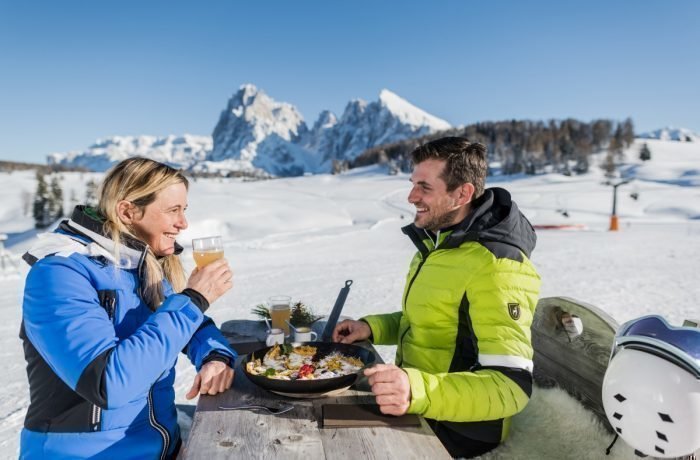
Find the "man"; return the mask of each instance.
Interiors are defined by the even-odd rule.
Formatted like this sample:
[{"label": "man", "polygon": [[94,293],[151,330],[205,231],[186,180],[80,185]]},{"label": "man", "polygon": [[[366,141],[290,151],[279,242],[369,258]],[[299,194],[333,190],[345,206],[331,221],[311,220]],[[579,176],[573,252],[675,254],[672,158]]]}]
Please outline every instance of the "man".
[{"label": "man", "polygon": [[451,455],[457,457],[477,456],[496,447],[507,435],[510,417],[524,409],[531,393],[532,352],[530,328],[540,288],[540,278],[528,258],[537,241],[534,230],[505,190],[497,188],[484,189],[487,167],[485,146],[462,138],[446,137],[423,145],[412,152],[414,168],[411,178],[413,186],[407,200],[417,208],[414,223],[402,229],[419,249],[411,262],[403,297],[402,311],[364,317],[359,321],[345,320],[335,327],[333,341],[345,343],[368,339],[374,344],[397,344],[396,365],[378,365],[365,371],[382,413],[397,415],[412,413],[423,415]]}]

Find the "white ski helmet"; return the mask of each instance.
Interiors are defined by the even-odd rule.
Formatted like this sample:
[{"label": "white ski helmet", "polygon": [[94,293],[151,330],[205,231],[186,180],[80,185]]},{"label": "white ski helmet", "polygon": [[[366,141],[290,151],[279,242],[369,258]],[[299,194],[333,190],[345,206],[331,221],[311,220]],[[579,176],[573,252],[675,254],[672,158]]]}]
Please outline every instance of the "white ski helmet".
[{"label": "white ski helmet", "polygon": [[700,329],[685,327],[672,327],[660,316],[646,316],[623,324],[616,335],[609,364],[605,374],[602,390],[602,401],[607,418],[619,436],[640,455],[667,458],[689,455],[700,448]]}]

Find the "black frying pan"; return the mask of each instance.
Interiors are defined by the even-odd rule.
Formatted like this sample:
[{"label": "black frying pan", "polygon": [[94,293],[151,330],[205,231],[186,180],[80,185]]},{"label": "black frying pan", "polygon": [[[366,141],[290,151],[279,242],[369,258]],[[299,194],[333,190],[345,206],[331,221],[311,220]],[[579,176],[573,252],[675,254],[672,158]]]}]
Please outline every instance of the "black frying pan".
[{"label": "black frying pan", "polygon": [[[283,380],[271,379],[264,376],[250,374],[247,370],[247,363],[256,359],[262,360],[264,356],[272,347],[266,347],[249,354],[243,361],[242,365],[245,375],[255,384],[267,390],[283,393],[323,393],[349,386],[354,384],[362,369],[354,373],[342,376],[324,379],[308,380]],[[355,345],[326,342],[305,342],[300,345],[317,347],[316,361],[331,353],[337,351],[346,356],[358,358],[363,362],[366,368],[377,360],[373,352]]]}]

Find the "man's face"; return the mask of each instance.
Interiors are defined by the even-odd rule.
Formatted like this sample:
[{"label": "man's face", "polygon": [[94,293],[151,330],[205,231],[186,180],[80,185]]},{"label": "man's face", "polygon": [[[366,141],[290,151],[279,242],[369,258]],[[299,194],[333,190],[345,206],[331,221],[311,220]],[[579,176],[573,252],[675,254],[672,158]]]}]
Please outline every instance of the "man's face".
[{"label": "man's face", "polygon": [[458,203],[459,187],[451,192],[447,192],[447,186],[444,180],[440,177],[446,164],[445,160],[429,159],[416,165],[411,176],[413,187],[408,197],[408,201],[416,207],[416,214],[414,222],[417,227],[435,231],[457,223],[461,208]]}]

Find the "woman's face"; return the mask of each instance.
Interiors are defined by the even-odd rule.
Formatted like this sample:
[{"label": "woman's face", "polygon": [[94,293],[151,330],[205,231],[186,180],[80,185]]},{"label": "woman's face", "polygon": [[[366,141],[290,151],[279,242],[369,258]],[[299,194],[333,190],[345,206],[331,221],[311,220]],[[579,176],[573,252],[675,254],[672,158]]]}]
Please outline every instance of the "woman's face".
[{"label": "woman's face", "polygon": [[136,217],[131,223],[132,230],[139,239],[149,245],[155,256],[166,256],[174,253],[175,240],[180,231],[186,229],[188,224],[184,214],[187,207],[187,189],[184,184],[178,183],[170,186],[157,193],[155,201],[145,207],[142,214]]}]

